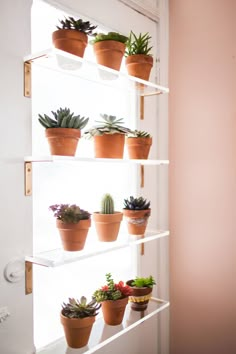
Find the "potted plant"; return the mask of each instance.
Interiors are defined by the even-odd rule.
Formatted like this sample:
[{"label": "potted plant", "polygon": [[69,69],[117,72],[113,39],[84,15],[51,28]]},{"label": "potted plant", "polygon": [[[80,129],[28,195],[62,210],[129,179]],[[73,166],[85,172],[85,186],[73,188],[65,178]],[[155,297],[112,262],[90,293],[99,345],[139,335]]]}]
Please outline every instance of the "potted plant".
[{"label": "potted plant", "polygon": [[111,273],[106,273],[106,285],[102,286],[102,287],[95,291],[93,295],[97,302],[102,303],[102,310],[105,323],[109,325],[118,325],[122,323],[129,295],[131,295],[131,286],[125,285],[123,281],[119,281],[119,283],[115,283],[112,277]]},{"label": "potted plant", "polygon": [[129,158],[132,159],[148,159],[150,148],[152,144],[152,139],[151,135],[147,132],[145,131],[135,130],[127,134],[127,137],[126,142]]},{"label": "potted plant", "polygon": [[125,51],[126,47],[126,42],[129,38],[116,32],[109,32],[106,34],[102,33],[98,33],[95,37],[90,43],[93,44],[93,48],[97,63],[112,69],[119,71]]},{"label": "potted plant", "polygon": [[87,46],[88,42],[88,36],[95,35],[93,32],[97,26],[91,25],[89,21],[84,21],[81,19],[74,19],[73,17],[69,17],[59,21],[60,25],[55,27],[58,29],[52,33],[52,39],[54,46],[58,49],[68,52],[77,56],[83,58],[85,50]]},{"label": "potted plant", "polygon": [[123,118],[116,118],[116,116],[104,114],[99,115],[104,119],[101,121],[96,121],[99,125],[95,126],[88,130],[84,132],[84,136],[90,138],[94,138],[94,142],[95,158],[123,158],[125,139],[125,135],[131,130],[119,124],[123,124]]},{"label": "potted plant", "polygon": [[150,73],[153,66],[153,57],[150,53],[152,48],[149,43],[151,37],[148,33],[136,35],[131,31],[128,40],[126,44],[126,50],[125,54],[126,58],[126,67],[129,75],[148,81],[149,79]]},{"label": "potted plant", "polygon": [[153,287],[156,283],[156,282],[153,277],[154,276],[149,275],[151,276],[145,278],[141,277],[137,277],[134,279],[127,281],[126,284],[130,286],[132,290],[132,292],[129,298],[129,302],[131,302],[131,308],[136,311],[143,311],[147,309],[149,301],[152,295],[152,291]]},{"label": "potted plant", "polygon": [[150,201],[148,201],[141,196],[142,197],[136,197],[130,196],[129,198],[125,199],[124,200],[124,204],[123,213],[126,218],[127,222],[128,230],[129,234],[134,235],[143,236],[145,233],[148,221],[148,219],[151,213],[150,205]]},{"label": "potted plant", "polygon": [[75,204],[56,204],[49,207],[49,208],[53,213],[56,220],[56,225],[59,231],[61,238],[62,243],[64,250],[69,251],[79,251],[83,249],[87,238],[88,231],[91,225],[91,215],[89,212],[82,209]]},{"label": "potted plant", "polygon": [[95,321],[95,317],[98,313],[98,311],[101,305],[97,303],[95,299],[92,299],[88,304],[86,297],[82,296],[79,301],[73,298],[69,298],[69,303],[63,303],[62,308],[60,315],[61,323],[63,326],[66,339],[68,346],[72,348],[79,348],[84,347],[88,343],[90,335],[93,325]]},{"label": "potted plant", "polygon": [[121,222],[123,217],[123,213],[114,210],[114,202],[113,198],[110,194],[106,193],[102,198],[101,203],[101,208],[100,212],[94,212],[93,215],[93,219],[95,223],[96,231],[98,235],[99,240],[104,242],[109,242],[116,241],[119,231]]},{"label": "potted plant", "polygon": [[38,114],[39,118],[38,119],[41,125],[46,129],[45,134],[48,141],[49,146],[51,154],[54,155],[73,156],[75,155],[79,139],[81,136],[81,130],[85,127],[89,120],[89,118],[82,117],[79,115],[74,115],[74,113],[71,113],[69,108],[59,108],[56,112],[52,111],[51,112],[54,117],[50,117],[46,114],[42,115]]}]

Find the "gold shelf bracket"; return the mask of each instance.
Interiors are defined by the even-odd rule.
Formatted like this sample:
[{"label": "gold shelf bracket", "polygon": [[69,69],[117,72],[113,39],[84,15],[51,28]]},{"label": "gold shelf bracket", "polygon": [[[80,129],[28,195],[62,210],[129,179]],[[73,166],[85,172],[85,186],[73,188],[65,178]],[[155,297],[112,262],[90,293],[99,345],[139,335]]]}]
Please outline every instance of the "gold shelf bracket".
[{"label": "gold shelf bracket", "polygon": [[31,196],[32,194],[32,162],[25,162],[25,192],[25,196]]},{"label": "gold shelf bracket", "polygon": [[24,64],[24,96],[30,98],[31,96],[31,61],[25,61]]},{"label": "gold shelf bracket", "polygon": [[33,264],[31,262],[25,261],[25,294],[28,295],[32,293],[33,291]]},{"label": "gold shelf bracket", "polygon": [[162,94],[164,92],[158,91],[154,91],[156,92],[145,93],[141,94],[140,97],[140,120],[144,120],[144,105],[145,101],[144,98],[146,97],[158,95]]},{"label": "gold shelf bracket", "polygon": [[28,60],[24,61],[24,96],[30,98],[31,96],[31,79],[32,67],[31,69],[32,62],[40,58],[44,57],[48,57],[48,55],[46,54],[42,54],[42,55],[32,58]]}]

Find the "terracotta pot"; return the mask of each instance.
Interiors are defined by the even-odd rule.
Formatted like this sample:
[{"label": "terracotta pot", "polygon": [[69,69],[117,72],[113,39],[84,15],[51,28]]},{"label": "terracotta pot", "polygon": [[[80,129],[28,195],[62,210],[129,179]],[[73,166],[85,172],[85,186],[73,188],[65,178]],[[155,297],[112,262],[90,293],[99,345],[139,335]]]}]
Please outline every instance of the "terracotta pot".
[{"label": "terracotta pot", "polygon": [[107,300],[103,302],[102,303],[102,310],[105,323],[112,326],[121,324],[123,320],[124,315],[127,303],[128,303],[128,297],[126,297],[121,299],[113,301],[114,300]]},{"label": "terracotta pot", "polygon": [[73,156],[75,155],[79,139],[81,135],[81,131],[77,129],[69,128],[49,128],[45,130],[46,139],[47,138],[51,154],[54,155],[69,156]]},{"label": "terracotta pot", "polygon": [[94,136],[94,143],[95,157],[98,158],[118,158],[122,159],[123,158],[125,139],[125,135],[116,133],[117,134],[106,134],[99,136]]},{"label": "terracotta pot", "polygon": [[85,50],[87,46],[88,42],[88,36],[84,33],[79,31],[73,30],[63,29],[59,29],[61,30],[54,31],[52,34],[52,39],[54,46],[58,49],[68,52],[77,56],[83,58]]},{"label": "terracotta pot", "polygon": [[132,285],[133,280],[130,280],[125,283],[130,286],[132,291],[132,293],[129,297],[129,301],[131,304],[131,308],[136,311],[143,311],[147,309],[149,301],[152,296],[152,288],[146,287],[139,287],[131,286],[131,283]]},{"label": "terracotta pot", "polygon": [[117,240],[118,235],[120,227],[120,224],[123,218],[123,213],[114,211],[114,214],[102,214],[98,212],[93,213],[93,217],[95,224],[96,231],[98,235],[99,240],[105,242],[112,242]]},{"label": "terracotta pot", "polygon": [[131,159],[148,159],[149,153],[152,143],[152,138],[135,137],[131,137],[126,139],[126,143],[129,157]]},{"label": "terracotta pot", "polygon": [[126,67],[129,75],[148,81],[149,79],[151,70],[153,66],[153,57],[148,55],[138,54],[134,55],[132,55],[127,57],[125,63],[126,63]]},{"label": "terracotta pot", "polygon": [[123,213],[125,217],[126,217],[128,230],[129,234],[134,235],[142,235],[142,237],[145,233],[148,221],[148,219],[151,213],[151,209],[141,210],[133,210],[123,209]]},{"label": "terracotta pot", "polygon": [[72,348],[79,348],[84,347],[88,343],[92,328],[95,321],[95,316],[83,318],[83,319],[72,318],[68,318],[60,314],[61,323],[63,326],[66,339],[68,346]]},{"label": "terracotta pot", "polygon": [[59,231],[62,243],[64,250],[69,251],[79,251],[83,249],[85,244],[89,228],[90,228],[91,224],[91,219],[86,219],[88,220],[80,220],[77,224],[69,223],[68,224],[64,223],[59,220],[56,220],[56,225]]},{"label": "terracotta pot", "polygon": [[119,71],[125,51],[126,45],[123,43],[117,41],[111,40],[106,40],[98,42],[97,42],[93,44],[94,54],[95,54],[97,63],[99,64],[115,70]]}]

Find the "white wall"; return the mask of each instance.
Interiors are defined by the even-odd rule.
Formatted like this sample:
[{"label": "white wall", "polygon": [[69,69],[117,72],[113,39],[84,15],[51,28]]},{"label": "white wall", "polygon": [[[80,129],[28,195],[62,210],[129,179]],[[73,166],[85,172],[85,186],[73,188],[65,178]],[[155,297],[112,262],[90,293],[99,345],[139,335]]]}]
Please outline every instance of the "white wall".
[{"label": "white wall", "polygon": [[23,262],[25,254],[31,252],[32,242],[32,229],[31,198],[24,197],[24,166],[23,157],[31,151],[30,137],[31,133],[31,122],[30,101],[23,96],[23,57],[30,52],[30,18],[31,0],[0,1],[0,9],[1,19],[0,24],[1,40],[1,54],[0,58],[1,66],[0,91],[1,103],[1,123],[4,128],[0,141],[0,179],[1,213],[0,223],[1,227],[0,240],[1,249],[0,266],[0,308],[7,306],[11,316],[0,324],[0,353],[5,354],[32,354],[33,344],[32,296],[24,296],[25,288],[24,277],[17,283],[10,283],[5,280],[3,274],[5,265],[11,260],[18,256]]}]

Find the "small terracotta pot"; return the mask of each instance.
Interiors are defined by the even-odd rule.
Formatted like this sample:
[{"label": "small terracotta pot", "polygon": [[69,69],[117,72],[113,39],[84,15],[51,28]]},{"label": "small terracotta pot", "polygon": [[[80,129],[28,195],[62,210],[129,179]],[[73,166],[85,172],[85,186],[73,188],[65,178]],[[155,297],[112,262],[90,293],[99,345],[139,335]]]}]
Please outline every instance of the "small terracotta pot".
[{"label": "small terracotta pot", "polygon": [[61,30],[57,30],[52,33],[52,39],[54,46],[58,49],[68,52],[77,56],[83,58],[85,50],[87,46],[88,42],[88,37],[85,33],[75,30],[63,29],[59,29]]},{"label": "small terracotta pot", "polygon": [[129,297],[129,301],[131,304],[131,308],[136,311],[143,311],[147,309],[149,301],[152,296],[152,288],[146,287],[136,287],[131,285],[133,281],[134,280],[130,280],[125,283],[131,287],[132,293]]},{"label": "small terracotta pot", "polygon": [[96,231],[98,235],[99,240],[105,242],[112,242],[117,240],[118,235],[120,227],[120,224],[123,218],[123,213],[114,211],[114,214],[102,214],[98,212],[93,213],[93,217],[95,224]]},{"label": "small terracotta pot", "polygon": [[128,297],[126,297],[121,299],[115,300],[107,300],[103,302],[102,303],[102,310],[105,323],[112,326],[121,324],[123,320],[124,315],[127,303],[128,303]]},{"label": "small terracotta pot", "polygon": [[68,318],[60,314],[61,323],[63,326],[66,339],[68,346],[72,348],[79,348],[84,347],[88,343],[92,328],[95,321],[95,316],[87,317],[82,319],[78,318]]},{"label": "small terracotta pot", "polygon": [[151,213],[151,209],[141,210],[133,210],[123,209],[123,213],[127,221],[128,233],[132,235],[137,235],[139,236],[142,235],[142,237],[145,233],[148,221],[148,219]]},{"label": "small terracotta pot", "polygon": [[152,143],[152,138],[134,137],[128,137],[126,140],[126,142],[128,153],[130,159],[148,159],[149,153]]},{"label": "small terracotta pot", "polygon": [[95,157],[98,158],[118,158],[122,159],[123,158],[125,139],[125,135],[116,133],[117,134],[105,134],[98,136],[94,136],[94,143]]},{"label": "small terracotta pot", "polygon": [[153,57],[148,55],[138,54],[134,55],[132,55],[127,57],[125,63],[126,63],[126,67],[129,75],[148,81],[149,79],[151,70],[153,66]]},{"label": "small terracotta pot", "polygon": [[56,225],[59,231],[62,243],[64,250],[69,251],[79,251],[83,249],[85,244],[89,228],[90,228],[91,224],[91,219],[86,219],[88,220],[80,220],[77,224],[69,223],[68,224],[64,223],[59,220],[56,220]]},{"label": "small terracotta pot", "polygon": [[117,41],[111,40],[103,40],[105,41],[100,41],[93,44],[94,54],[95,54],[97,63],[99,64],[115,70],[119,71],[125,51],[126,46],[124,45],[126,44]]},{"label": "small terracotta pot", "polygon": [[51,155],[71,156],[75,156],[78,143],[79,139],[81,135],[81,131],[77,129],[69,128],[49,128],[45,130],[45,134],[49,145]]}]

